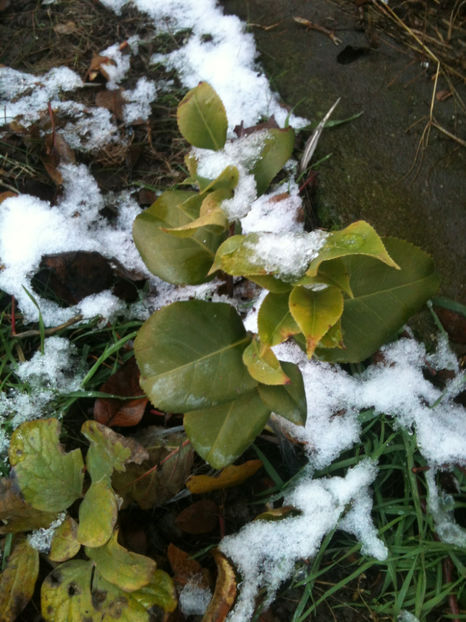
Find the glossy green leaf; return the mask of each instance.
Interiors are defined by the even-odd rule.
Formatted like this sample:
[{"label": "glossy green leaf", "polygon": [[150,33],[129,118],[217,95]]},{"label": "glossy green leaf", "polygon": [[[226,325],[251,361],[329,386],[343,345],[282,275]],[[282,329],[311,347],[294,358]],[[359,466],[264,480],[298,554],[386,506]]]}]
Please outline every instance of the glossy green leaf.
[{"label": "glossy green leaf", "polygon": [[83,622],[98,622],[102,620],[102,613],[97,611],[94,607],[90,590],[93,564],[84,560],[71,560],[56,567],[44,580],[41,587],[41,604],[42,616],[45,622]]},{"label": "glossy green leaf", "polygon": [[290,127],[283,129],[272,129],[268,130],[268,136],[264,147],[252,170],[256,181],[257,191],[258,195],[263,194],[267,189],[274,178],[290,158],[293,152],[295,137],[294,130]]},{"label": "glossy green leaf", "polygon": [[341,316],[343,311],[343,296],[340,290],[334,287],[327,287],[324,289],[316,291],[310,290],[303,287],[295,287],[290,294],[289,302],[290,312],[303,333],[306,340],[306,350],[308,357],[312,356],[320,340],[327,332],[338,320]]},{"label": "glossy green leaf", "polygon": [[364,221],[357,221],[340,231],[330,232],[325,242],[318,255],[310,264],[306,272],[307,275],[312,277],[317,275],[322,262],[352,255],[366,255],[377,259],[391,267],[396,269],[398,266],[389,255],[381,239],[371,225]]},{"label": "glossy green leaf", "polygon": [[259,340],[253,339],[243,352],[243,361],[252,377],[258,382],[269,385],[281,385],[289,383],[289,379],[282,369],[279,361],[269,346],[261,344]]},{"label": "glossy green leaf", "polygon": [[177,228],[193,222],[199,217],[203,197],[194,192],[175,190],[165,192],[146,210],[135,219],[133,226],[133,237],[137,248],[145,264],[151,272],[168,282],[176,284],[196,284],[205,281],[215,256],[216,251],[223,238],[223,236],[203,228],[192,232],[191,236],[179,238],[168,233],[166,229]]},{"label": "glossy green leaf", "polygon": [[171,304],[156,312],[143,324],[135,340],[135,354],[141,374],[141,386],[155,406],[169,412],[182,412],[207,407],[230,400],[254,388],[256,382],[251,378],[242,362],[242,353],[250,340],[245,331],[241,320],[234,308],[226,304],[192,300]]},{"label": "glossy green leaf", "polygon": [[338,362],[357,362],[365,359],[375,352],[381,345],[392,339],[408,318],[419,310],[422,306],[438,289],[439,279],[430,256],[410,243],[394,238],[386,238],[384,242],[389,253],[402,269],[394,270],[368,257],[352,257],[347,259],[347,266],[351,276],[351,287],[355,298],[345,300],[342,324],[344,350],[319,349],[318,356],[326,360]]},{"label": "glossy green leaf", "polygon": [[268,419],[270,411],[262,401],[256,391],[251,391],[230,402],[224,403],[214,407],[187,413],[184,418],[184,424],[186,432],[198,454],[212,466],[216,469],[221,469],[227,466],[240,456],[262,430]]},{"label": "glossy green leaf", "polygon": [[9,451],[10,462],[15,471],[21,491],[26,501],[39,510],[58,512],[67,508],[81,495],[83,482],[83,461],[79,448],[66,454],[59,442],[60,423],[56,419],[52,418],[25,422],[14,431],[11,439]]},{"label": "glossy green leaf", "polygon": [[128,446],[128,440],[108,427],[94,420],[88,420],[82,425],[81,430],[82,434],[91,442],[86,457],[86,465],[93,482],[109,479],[112,474],[114,469],[120,471],[125,470],[125,464],[131,455],[131,450]]},{"label": "glossy green leaf", "polygon": [[217,150],[221,149],[225,144],[228,125],[226,113],[223,103],[213,88],[206,82],[200,82],[198,86],[190,90],[185,96],[178,106],[177,115],[178,127],[184,138],[193,146],[206,149]]},{"label": "glossy green leaf", "polygon": [[297,425],[305,425],[307,414],[307,405],[304,385],[301,373],[297,365],[287,362],[282,361],[281,365],[291,382],[282,386],[268,386],[262,384],[258,386],[258,391],[261,398],[268,408],[272,411],[284,417]]},{"label": "glossy green leaf", "polygon": [[78,526],[75,520],[69,515],[54,532],[49,555],[49,560],[56,562],[63,562],[69,560],[77,554],[81,546],[80,542],[78,541],[77,534]]},{"label": "glossy green leaf", "polygon": [[87,546],[94,547],[98,547],[104,545],[110,538],[117,520],[118,514],[118,504],[116,496],[109,483],[110,478],[99,481],[93,481],[86,493],[79,507],[79,524],[77,536],[80,543]]},{"label": "glossy green leaf", "polygon": [[17,540],[11,553],[8,558],[5,569],[0,574],[0,619],[4,622],[14,622],[33,596],[35,586],[39,570],[39,555],[38,551],[31,547],[26,539],[21,539]]},{"label": "glossy green leaf", "polygon": [[128,592],[137,590],[149,584],[153,578],[154,573],[156,569],[156,564],[152,559],[130,551],[121,546],[117,540],[119,531],[115,531],[109,541],[103,546],[96,548],[85,547],[86,554],[95,564],[97,570],[104,579],[123,590]]},{"label": "glossy green leaf", "polygon": [[260,339],[263,343],[272,346],[287,340],[291,336],[300,332],[300,328],[289,311],[289,293],[279,294],[269,293],[263,301],[258,314],[258,331]]},{"label": "glossy green leaf", "polygon": [[341,289],[350,297],[352,297],[352,292],[350,286],[350,276],[348,272],[347,267],[343,259],[327,260],[320,264],[317,276],[310,276],[306,275],[293,284],[295,285],[310,286],[314,286],[320,284],[332,285]]}]

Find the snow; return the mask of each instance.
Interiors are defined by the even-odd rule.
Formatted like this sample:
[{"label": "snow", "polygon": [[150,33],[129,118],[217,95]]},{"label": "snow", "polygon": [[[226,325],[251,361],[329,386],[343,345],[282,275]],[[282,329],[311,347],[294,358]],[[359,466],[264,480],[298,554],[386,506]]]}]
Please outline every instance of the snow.
[{"label": "snow", "polygon": [[27,540],[31,547],[42,553],[49,553],[53,537],[58,527],[62,524],[66,517],[66,512],[61,512],[58,516],[56,520],[52,522],[48,528],[39,528],[27,536]]},{"label": "snow", "polygon": [[199,615],[204,615],[212,597],[212,593],[209,589],[199,585],[198,577],[194,576],[183,587],[179,595],[179,605],[181,612],[184,616]]},{"label": "snow", "polygon": [[[226,619],[230,622],[243,622],[252,618],[255,599],[260,589],[266,588],[265,608],[269,604],[281,583],[291,575],[295,564],[298,560],[311,558],[315,555],[324,536],[333,529],[338,528],[357,534],[360,538],[366,554],[384,560],[388,551],[376,535],[376,531],[370,519],[371,499],[367,490],[377,475],[377,468],[370,460],[364,459],[343,478],[339,477],[316,479],[306,478],[289,494],[284,499],[284,505],[290,505],[300,511],[299,515],[277,521],[255,521],[248,524],[235,535],[225,537],[220,544],[220,550],[232,560],[242,577],[240,593],[233,610]],[[351,508],[346,512],[348,503]]]},{"label": "snow", "polygon": [[[425,473],[428,490],[427,506],[441,540],[460,546],[466,546],[466,532],[454,522],[451,500],[436,484],[436,474],[451,463],[466,465],[466,410],[454,401],[465,380],[445,338],[440,338],[435,352],[430,353],[412,338],[403,338],[382,348],[382,359],[354,377],[336,365],[308,359],[297,345],[286,343],[273,348],[279,359],[296,363],[302,372],[308,404],[307,424],[302,428],[277,417],[275,421],[304,446],[310,466],[300,482],[284,497],[284,503],[295,507],[300,513],[277,522],[255,521],[221,542],[220,548],[231,559],[243,577],[237,604],[228,619],[237,622],[251,620],[256,596],[264,588],[269,603],[280,584],[292,574],[297,560],[314,557],[324,536],[337,527],[360,541],[362,554],[384,560],[388,553],[371,519],[372,499],[370,488],[377,475],[377,464],[366,458],[342,477],[314,478],[314,471],[327,468],[341,453],[359,443],[361,431],[359,412],[375,417],[383,413],[392,418],[395,425],[415,435],[416,442],[430,469]],[[240,302],[217,294],[218,278],[199,286],[173,287],[148,273],[132,241],[131,226],[140,209],[130,188],[103,195],[89,168],[83,164],[62,164],[59,169],[63,179],[63,192],[55,205],[26,194],[8,198],[0,204],[0,289],[15,297],[26,322],[38,322],[40,313],[46,326],[56,326],[81,313],[84,320],[98,316],[111,322],[118,314],[143,320],[154,310],[175,301],[195,298],[226,302],[240,307]],[[263,131],[235,140],[234,127],[242,122],[246,128],[273,114],[281,127],[288,121],[296,129],[308,123],[284,110],[257,64],[254,40],[237,17],[224,15],[214,0],[133,0],[133,5],[146,13],[158,32],[186,31],[185,41],[178,50],[151,59],[177,71],[182,84],[189,89],[203,79],[213,86],[225,104],[229,123],[227,143],[219,152],[193,148],[200,175],[215,179],[228,164],[238,167],[239,181],[234,196],[222,204],[230,220],[240,220],[243,233],[257,235],[249,250],[263,266],[285,279],[300,275],[325,241],[325,232],[304,233],[298,185],[292,178],[258,198],[254,176],[248,172],[259,156],[268,133]],[[109,89],[122,88],[123,121],[117,125],[109,110],[66,99],[77,89],[87,88],[80,77],[68,67],[57,67],[38,77],[6,67],[0,67],[0,127],[14,121],[27,128],[51,111],[68,122],[59,131],[79,158],[81,152],[94,152],[110,144],[124,144],[127,126],[147,119],[158,94],[170,88],[170,82],[156,83],[142,75],[132,90],[123,88],[131,68],[131,56],[138,53],[139,38],[133,37],[123,48],[119,41],[99,53],[114,60],[106,65]],[[57,403],[63,396],[80,388],[85,372],[72,344],[63,337],[47,337],[44,342],[44,355],[38,352],[28,361],[18,364],[14,374],[24,387],[22,393],[12,388],[0,395],[0,456],[5,456],[10,432],[22,422],[60,412]],[[78,250],[95,251],[148,278],[148,294],[129,307],[107,290],[64,309],[33,291],[32,280],[43,255]],[[184,615],[203,615],[211,594],[189,583],[179,595]],[[442,392],[424,377],[423,368],[427,362],[433,370],[450,369],[456,375]],[[267,292],[261,290],[244,322],[246,329],[257,333],[257,312]],[[31,536],[39,550],[46,550],[50,534],[41,531]],[[100,0],[118,15],[127,4],[127,0]],[[111,206],[118,214],[111,223],[103,215],[105,206]],[[417,618],[404,610],[398,620],[410,622]],[[292,176],[296,167],[291,161],[285,168]]]}]

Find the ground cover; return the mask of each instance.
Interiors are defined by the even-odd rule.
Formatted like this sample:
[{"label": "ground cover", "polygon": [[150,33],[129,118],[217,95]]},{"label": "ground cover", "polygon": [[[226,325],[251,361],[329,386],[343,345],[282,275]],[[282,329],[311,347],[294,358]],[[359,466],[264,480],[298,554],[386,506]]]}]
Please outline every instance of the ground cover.
[{"label": "ground cover", "polygon": [[[307,123],[283,109],[254,64],[254,43],[237,18],[225,19],[213,2],[187,4],[180,13],[176,3],[128,8],[122,3],[34,3],[4,9],[5,24],[31,36],[24,50],[5,49],[9,67],[2,69],[4,171],[1,209],[2,369],[2,562],[4,619],[81,619],[84,611],[94,619],[168,619],[242,620],[369,619],[462,619],[464,615],[464,416],[461,367],[434,312],[427,345],[418,344],[409,328],[389,331],[396,339],[368,360],[348,359],[343,366],[308,359],[297,344],[270,341],[287,374],[299,369],[307,403],[304,427],[298,416],[272,418],[250,447],[251,437],[240,442],[240,464],[232,468],[204,453],[189,412],[188,440],[182,428],[185,398],[176,397],[180,406],[162,408],[168,389],[150,405],[140,391],[132,344],[142,323],[156,309],[190,309],[192,321],[174,327],[186,346],[199,309],[226,308],[252,333],[267,334],[258,312],[266,304],[257,265],[280,285],[294,280],[294,299],[306,294],[300,280],[332,232],[316,233],[318,245],[310,247],[295,163],[275,178],[285,161],[257,168],[256,162],[271,162],[261,132],[280,131],[271,124],[255,127],[259,140],[246,128],[274,115],[278,126],[302,127]],[[231,249],[222,245],[216,260],[224,273],[202,283],[190,272],[178,279],[170,262],[139,256],[131,235],[133,221],[144,222],[140,207],[163,201],[163,191],[186,192],[186,175],[201,197],[214,203],[195,227],[226,231],[225,219],[242,224],[223,244],[238,239],[255,253],[231,263]],[[208,81],[222,97],[228,119],[226,144],[217,138],[201,146],[175,110],[187,90],[201,79]],[[293,315],[308,342],[308,355],[324,334]],[[451,301],[437,301],[449,307],[448,330],[461,320],[462,307]],[[272,373],[263,351],[259,355],[262,394]],[[413,264],[426,264],[423,278],[435,282],[429,258],[420,252]],[[182,159],[189,147],[178,130],[194,147],[198,163]],[[254,379],[258,374],[254,350],[245,364]],[[24,565],[30,574],[18,589],[16,578]],[[115,558],[125,571],[117,578],[110,569]],[[192,222],[167,222],[171,228],[193,228]],[[159,247],[162,251],[165,229],[156,223]],[[237,169],[238,180],[223,175],[230,165]],[[395,242],[386,241],[388,250],[403,257]],[[288,245],[277,259],[277,238]],[[251,401],[239,404],[251,419]],[[52,71],[59,63],[76,72]],[[31,472],[43,478],[39,486],[31,480]],[[134,229],[138,249],[145,245]]]}]

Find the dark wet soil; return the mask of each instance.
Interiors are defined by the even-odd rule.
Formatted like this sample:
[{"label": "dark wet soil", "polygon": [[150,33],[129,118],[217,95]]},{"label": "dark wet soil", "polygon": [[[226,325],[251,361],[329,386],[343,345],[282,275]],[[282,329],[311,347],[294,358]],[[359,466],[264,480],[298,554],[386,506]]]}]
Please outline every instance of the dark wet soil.
[{"label": "dark wet soil", "polygon": [[[460,143],[432,127],[427,149],[418,151],[419,143],[428,118],[434,84],[435,64],[424,55],[415,54],[407,42],[390,37],[388,31],[360,24],[361,12],[353,2],[337,2],[328,0],[222,0],[225,12],[235,13],[250,24],[260,55],[260,62],[285,103],[296,113],[318,122],[339,96],[341,101],[333,117],[342,119],[363,111],[362,116],[351,122],[324,132],[314,157],[314,162],[330,153],[332,157],[319,168],[318,187],[313,206],[323,226],[338,223],[343,226],[358,218],[367,219],[382,235],[394,235],[411,241],[432,254],[442,278],[442,294],[466,302],[464,279],[466,216],[466,151]],[[464,114],[459,97],[465,99],[464,84],[453,74],[453,83],[440,76],[436,93],[447,93],[453,84],[459,96],[451,96],[443,101],[435,100],[434,119],[444,128],[464,141]],[[292,16],[300,16],[334,31],[342,41],[338,47],[323,33],[305,28],[294,21]],[[453,62],[457,61],[459,42],[451,41]],[[435,15],[440,27],[443,23],[440,16]],[[445,16],[450,14],[446,5]]]}]

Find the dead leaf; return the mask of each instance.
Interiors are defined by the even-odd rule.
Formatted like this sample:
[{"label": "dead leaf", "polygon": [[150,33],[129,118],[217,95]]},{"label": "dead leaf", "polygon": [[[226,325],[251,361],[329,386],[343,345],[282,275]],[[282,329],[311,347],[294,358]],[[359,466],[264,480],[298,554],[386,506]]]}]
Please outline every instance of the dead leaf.
[{"label": "dead leaf", "polygon": [[133,437],[149,452],[149,459],[144,461],[141,465],[127,465],[126,472],[113,474],[112,484],[117,493],[124,498],[125,502],[134,501],[143,509],[148,509],[166,502],[185,487],[186,479],[191,471],[193,460],[193,448],[187,441],[184,433],[173,433],[167,436],[164,429],[157,426],[149,426]]},{"label": "dead leaf", "polygon": [[209,574],[208,570],[204,568],[195,560],[191,558],[189,554],[171,543],[170,543],[167,550],[167,557],[174,575],[173,579],[180,587],[192,582],[196,577],[198,586],[204,589],[210,588]]},{"label": "dead leaf", "polygon": [[62,23],[56,24],[53,28],[53,29],[56,34],[65,35],[69,35],[75,33],[78,29],[76,23],[72,21],[67,21],[66,23]]},{"label": "dead leaf", "polygon": [[74,153],[65,140],[60,134],[53,133],[46,136],[45,141],[45,154],[41,155],[41,160],[47,172],[56,185],[63,185],[63,177],[57,167],[61,164],[75,163],[75,158]]},{"label": "dead leaf", "polygon": [[281,520],[291,515],[296,515],[297,513],[296,509],[292,506],[282,506],[282,507],[270,509],[258,515],[254,520],[259,520],[276,521]]},{"label": "dead leaf", "polygon": [[116,66],[116,62],[112,59],[110,57],[98,55],[94,55],[91,61],[89,68],[87,72],[88,79],[91,81],[95,80],[100,73],[107,81],[109,79],[109,75],[106,70],[105,65],[111,65]]},{"label": "dead leaf", "polygon": [[62,306],[74,305],[87,296],[111,288],[113,281],[113,274],[109,261],[97,252],[73,251],[42,256],[39,270],[34,277],[33,283],[37,282],[45,288],[44,297],[52,297]]},{"label": "dead leaf", "polygon": [[[99,398],[95,401],[94,408],[94,417],[98,422],[108,426],[133,426],[138,424],[142,418],[148,401],[147,397],[143,397],[130,400],[107,398]],[[139,370],[135,358],[131,357],[128,361],[103,384],[99,390],[102,392],[127,397],[141,395],[142,391],[139,384]]]},{"label": "dead leaf", "polygon": [[217,579],[214,594],[201,622],[223,622],[233,606],[236,597],[237,589],[236,576],[233,568],[226,557],[220,551],[214,550],[213,554],[217,567]]},{"label": "dead leaf", "polygon": [[213,501],[208,499],[203,499],[193,503],[178,514],[175,523],[184,532],[192,534],[202,534],[211,532],[217,527],[219,511],[217,504]]},{"label": "dead leaf", "polygon": [[240,125],[235,126],[234,131],[238,138],[249,135],[253,133],[267,129],[278,129],[279,127],[275,119],[274,114],[266,121],[256,125],[245,128],[242,121]]},{"label": "dead leaf", "polygon": [[57,514],[53,512],[47,512],[38,510],[29,505],[23,498],[15,481],[13,476],[0,478],[0,534],[10,533],[14,533],[48,527],[56,518]]},{"label": "dead leaf", "polygon": [[435,311],[449,336],[455,343],[466,344],[466,318],[465,316],[445,308],[436,306]]},{"label": "dead leaf", "polygon": [[448,98],[452,96],[453,92],[447,89],[445,89],[437,92],[435,96],[436,100],[440,102],[447,100]]},{"label": "dead leaf", "polygon": [[11,191],[6,191],[1,193],[0,194],[0,204],[5,200],[8,198],[14,197],[18,196],[18,194]]},{"label": "dead leaf", "polygon": [[124,100],[122,96],[122,89],[115,89],[113,90],[104,90],[97,93],[95,101],[96,105],[108,109],[118,120],[122,120],[123,116],[123,110]]},{"label": "dead leaf", "polygon": [[0,11],[2,11],[6,9],[10,6],[11,3],[10,0],[0,0]]},{"label": "dead leaf", "polygon": [[251,460],[239,465],[231,465],[222,470],[218,476],[199,475],[191,476],[185,484],[192,494],[201,494],[215,490],[227,488],[240,485],[258,471],[262,466],[262,460]]}]

